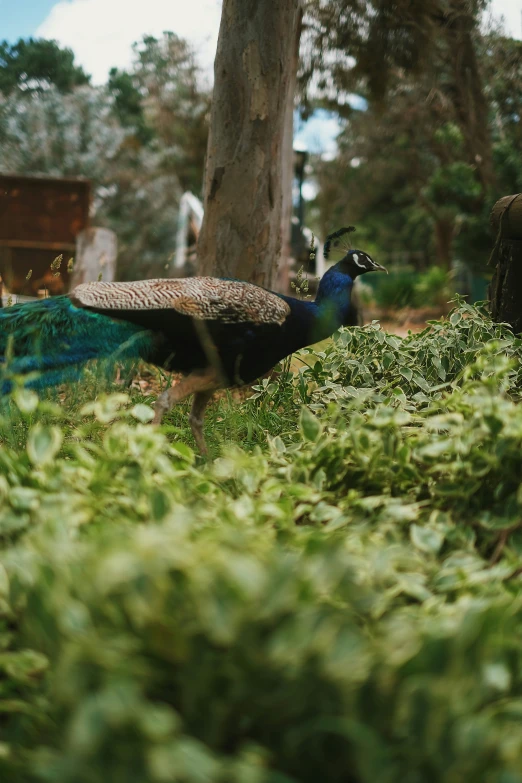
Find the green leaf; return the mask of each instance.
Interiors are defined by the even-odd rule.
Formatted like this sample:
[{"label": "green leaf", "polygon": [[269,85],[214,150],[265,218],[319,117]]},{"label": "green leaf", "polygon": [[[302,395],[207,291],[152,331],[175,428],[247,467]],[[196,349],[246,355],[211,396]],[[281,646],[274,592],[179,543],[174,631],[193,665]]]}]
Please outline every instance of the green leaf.
[{"label": "green leaf", "polygon": [[410,537],[413,544],[422,551],[433,554],[437,554],[439,551],[444,541],[444,536],[438,531],[432,528],[424,527],[414,524],[410,525]]},{"label": "green leaf", "polygon": [[9,593],[9,578],[6,570],[3,564],[0,562],[0,597],[4,598],[8,597]]},{"label": "green leaf", "polygon": [[27,443],[27,451],[29,458],[34,465],[45,465],[52,461],[61,447],[63,437],[61,429],[56,426],[48,426],[37,424],[31,429]]},{"label": "green leaf", "polygon": [[0,670],[4,670],[6,674],[18,681],[26,681],[33,677],[40,675],[48,668],[49,662],[46,656],[39,652],[31,649],[27,649],[16,652],[12,652],[0,653]]},{"label": "green leaf", "polygon": [[137,404],[132,408],[130,412],[133,417],[142,423],[147,423],[151,421],[154,417],[154,412],[150,406],[143,404]]},{"label": "green leaf", "polygon": [[456,311],[450,315],[450,323],[454,326],[456,326],[462,319],[461,313],[457,311]]},{"label": "green leaf", "polygon": [[508,667],[503,663],[489,663],[484,666],[483,673],[485,683],[492,688],[498,691],[503,692],[507,691],[510,687],[512,678]]},{"label": "green leaf", "polygon": [[13,398],[17,406],[22,413],[27,414],[33,413],[37,409],[39,402],[38,395],[32,390],[24,388],[17,388],[13,394]]},{"label": "green leaf", "polygon": [[171,504],[169,496],[162,490],[156,487],[151,493],[150,498],[151,511],[153,519],[158,521],[164,518],[170,510]]},{"label": "green leaf", "polygon": [[176,453],[190,464],[194,463],[195,457],[194,452],[188,445],[178,441],[172,443],[171,447]]},{"label": "green leaf", "polygon": [[413,381],[424,391],[429,393],[430,387],[427,381],[418,373],[413,373]]},{"label": "green leaf", "polygon": [[390,352],[385,352],[383,355],[383,365],[386,370],[390,368],[389,367],[393,365],[395,361],[395,356]]},{"label": "green leaf", "polygon": [[303,435],[306,440],[314,442],[319,438],[322,429],[319,421],[306,407],[302,407],[300,417],[300,427]]}]

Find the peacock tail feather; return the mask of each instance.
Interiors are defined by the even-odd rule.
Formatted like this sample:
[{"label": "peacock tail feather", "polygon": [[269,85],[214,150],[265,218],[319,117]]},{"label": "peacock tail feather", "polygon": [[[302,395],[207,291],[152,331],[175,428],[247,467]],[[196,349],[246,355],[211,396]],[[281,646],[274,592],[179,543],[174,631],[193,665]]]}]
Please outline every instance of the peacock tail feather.
[{"label": "peacock tail feather", "polygon": [[27,385],[36,389],[78,379],[86,364],[92,359],[106,359],[111,363],[147,358],[152,350],[154,338],[152,333],[137,325],[121,320],[115,320],[104,315],[75,307],[67,295],[28,303],[14,305],[0,310],[0,389],[3,394],[10,392],[15,377],[28,376]]}]

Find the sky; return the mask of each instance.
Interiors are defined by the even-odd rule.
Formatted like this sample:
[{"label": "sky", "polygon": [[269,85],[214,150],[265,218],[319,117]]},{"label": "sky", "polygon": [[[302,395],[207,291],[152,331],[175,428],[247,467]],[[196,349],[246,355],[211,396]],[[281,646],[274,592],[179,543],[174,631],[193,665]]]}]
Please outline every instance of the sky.
[{"label": "sky", "polygon": [[[55,39],[60,43],[74,49],[77,61],[93,76],[94,82],[104,82],[111,66],[124,67],[129,64],[132,43],[146,34],[160,35],[164,30],[170,30],[190,40],[195,47],[202,67],[211,71],[216,46],[220,18],[221,0],[100,0],[0,0],[1,37],[11,40],[32,35]],[[491,8],[495,16],[504,15],[508,32],[518,38],[522,36],[522,0],[492,0]]]},{"label": "sky", "polygon": [[[52,38],[73,50],[77,61],[93,78],[94,83],[104,83],[111,67],[125,68],[131,62],[131,45],[146,34],[159,35],[167,29],[190,41],[194,47],[200,65],[210,78],[216,48],[222,0],[106,0],[0,0],[0,38],[13,42],[22,37],[37,37]],[[504,16],[506,30],[512,37],[522,38],[522,0],[492,0],[491,9],[495,17]],[[309,147],[316,148],[335,142],[327,141],[339,130],[334,119],[323,117],[317,122],[311,121],[299,132]]]}]

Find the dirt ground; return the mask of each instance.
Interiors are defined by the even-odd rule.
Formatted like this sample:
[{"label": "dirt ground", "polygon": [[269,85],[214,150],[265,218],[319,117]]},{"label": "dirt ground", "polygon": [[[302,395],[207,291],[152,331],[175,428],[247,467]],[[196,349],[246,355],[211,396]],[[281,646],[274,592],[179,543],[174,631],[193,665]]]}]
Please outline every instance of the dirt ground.
[{"label": "dirt ground", "polygon": [[409,321],[401,322],[381,320],[381,327],[387,332],[402,337],[406,337],[410,331],[412,333],[417,333],[421,331],[426,327],[426,322],[422,323]]},{"label": "dirt ground", "polygon": [[388,332],[403,337],[407,336],[409,332],[416,333],[422,331],[426,326],[428,320],[433,320],[438,319],[447,314],[450,307],[444,312],[437,308],[423,308],[419,309],[407,308],[396,311],[389,311],[369,310],[365,311],[365,321],[368,322],[375,319],[380,321],[382,328]]}]

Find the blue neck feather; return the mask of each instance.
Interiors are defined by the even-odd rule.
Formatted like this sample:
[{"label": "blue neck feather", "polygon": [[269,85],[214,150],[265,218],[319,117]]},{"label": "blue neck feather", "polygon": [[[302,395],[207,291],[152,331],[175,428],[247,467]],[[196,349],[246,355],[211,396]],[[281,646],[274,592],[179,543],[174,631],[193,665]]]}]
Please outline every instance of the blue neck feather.
[{"label": "blue neck feather", "polygon": [[316,297],[315,302],[309,304],[314,308],[314,314],[318,329],[322,339],[330,335],[343,325],[348,323],[351,306],[351,294],[353,286],[353,279],[348,275],[331,269],[323,277],[320,283]]},{"label": "blue neck feather", "polygon": [[292,309],[293,317],[292,322],[294,326],[288,336],[288,341],[284,348],[290,353],[302,347],[317,342],[330,336],[341,326],[350,323],[351,301],[351,293],[353,285],[353,279],[348,275],[337,270],[331,269],[321,279],[315,301],[306,301],[285,297]]},{"label": "blue neck feather", "polygon": [[339,325],[341,325],[346,321],[351,308],[351,294],[354,280],[347,274],[338,271],[330,270],[323,277],[319,286],[315,302],[321,310],[333,308],[340,321]]}]

